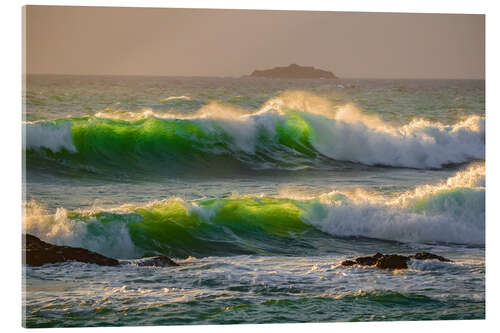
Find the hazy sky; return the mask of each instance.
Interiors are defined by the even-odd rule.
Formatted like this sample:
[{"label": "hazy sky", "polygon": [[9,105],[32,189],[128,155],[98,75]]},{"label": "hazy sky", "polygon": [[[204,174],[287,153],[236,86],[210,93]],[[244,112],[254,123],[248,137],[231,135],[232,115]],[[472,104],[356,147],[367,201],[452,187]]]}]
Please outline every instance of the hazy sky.
[{"label": "hazy sky", "polygon": [[377,78],[484,78],[485,64],[485,20],[483,15],[464,15],[373,13],[220,10],[84,7],[28,6],[26,10],[27,73],[197,76],[239,76],[248,74],[255,69],[264,69],[296,63],[333,71],[338,77]]}]

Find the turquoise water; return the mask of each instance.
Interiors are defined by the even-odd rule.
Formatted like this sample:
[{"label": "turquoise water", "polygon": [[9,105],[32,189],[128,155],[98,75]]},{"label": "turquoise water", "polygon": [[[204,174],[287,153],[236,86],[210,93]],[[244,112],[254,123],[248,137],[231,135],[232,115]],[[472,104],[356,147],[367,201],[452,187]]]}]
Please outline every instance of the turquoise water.
[{"label": "turquoise water", "polygon": [[[119,259],[136,259],[156,255],[169,255],[181,263],[181,267],[149,268],[131,264],[110,268],[78,263],[25,267],[24,326],[33,327],[352,321],[389,320],[479,319],[485,316],[484,261],[485,230],[484,105],[484,81],[374,80],[276,80],[272,79],[28,76],[25,98],[24,145],[24,230],[52,243],[82,247]],[[338,266],[343,259],[380,252],[408,254],[425,250],[451,258],[454,263],[412,261],[409,270],[390,272],[367,268]]]}]

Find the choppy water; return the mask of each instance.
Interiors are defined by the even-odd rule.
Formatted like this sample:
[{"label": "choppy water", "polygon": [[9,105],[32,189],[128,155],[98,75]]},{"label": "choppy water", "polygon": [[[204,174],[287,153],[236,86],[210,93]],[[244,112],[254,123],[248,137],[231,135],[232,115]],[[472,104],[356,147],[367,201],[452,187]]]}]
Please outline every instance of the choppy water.
[{"label": "choppy water", "polygon": [[[25,175],[24,230],[52,243],[79,246],[124,260],[162,254],[171,256],[183,264],[175,268],[148,268],[131,265],[111,269],[78,263],[25,268],[25,323],[26,327],[341,321],[450,319],[484,318],[485,120],[483,81],[375,80],[271,80],[265,79],[29,76],[25,98]],[[390,272],[337,265],[345,258],[379,252],[408,254],[423,250],[450,257],[455,263],[412,262],[408,271]]]}]

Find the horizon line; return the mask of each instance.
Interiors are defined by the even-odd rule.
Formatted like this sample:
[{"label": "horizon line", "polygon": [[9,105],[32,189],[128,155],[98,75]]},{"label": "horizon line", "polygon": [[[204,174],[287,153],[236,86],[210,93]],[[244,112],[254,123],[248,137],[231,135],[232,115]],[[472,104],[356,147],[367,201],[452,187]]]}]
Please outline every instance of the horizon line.
[{"label": "horizon line", "polygon": [[225,76],[211,75],[179,75],[157,74],[88,74],[66,73],[22,73],[23,77],[31,75],[62,76],[100,76],[123,77],[161,77],[184,78],[229,78],[233,79],[248,78],[253,78],[269,80],[277,79],[280,80],[328,80],[359,79],[373,80],[377,79],[384,80],[481,80],[485,81],[485,77],[479,78],[451,77],[453,78],[425,77],[339,77],[335,79],[322,79],[318,78],[308,79],[267,78],[257,77],[253,77],[247,74],[238,76],[230,75]]}]

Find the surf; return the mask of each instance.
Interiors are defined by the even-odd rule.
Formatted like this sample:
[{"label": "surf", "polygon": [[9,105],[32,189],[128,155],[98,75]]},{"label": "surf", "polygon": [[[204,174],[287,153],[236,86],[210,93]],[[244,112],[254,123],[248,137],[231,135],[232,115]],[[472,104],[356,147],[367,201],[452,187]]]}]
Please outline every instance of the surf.
[{"label": "surf", "polygon": [[475,164],[440,183],[420,186],[410,191],[387,194],[370,192],[360,189],[353,191],[334,191],[313,197],[301,197],[233,196],[222,198],[209,198],[189,201],[173,197],[144,204],[126,203],[118,207],[96,207],[92,209],[71,211],[61,207],[54,212],[33,201],[24,204],[24,231],[51,243],[82,247],[108,256],[122,258],[137,258],[154,255],[167,255],[178,258],[250,254],[269,255],[302,255],[335,252],[340,238],[358,237],[412,243],[448,243],[484,246],[485,232],[485,209],[484,164]]},{"label": "surf", "polygon": [[485,160],[485,119],[480,116],[471,116],[453,124],[444,124],[423,119],[415,119],[405,124],[393,124],[385,122],[375,115],[367,114],[353,105],[333,106],[324,98],[303,92],[283,94],[268,101],[258,111],[251,111],[228,105],[212,103],[189,115],[173,112],[155,112],[151,110],[139,112],[109,111],[83,117],[72,117],[24,123],[25,147],[28,157],[55,161],[66,166],[99,168],[107,166],[142,170],[149,167],[167,172],[185,171],[203,168],[218,161],[242,169],[260,170],[264,169],[293,170],[302,168],[327,169],[341,162],[422,169],[442,168],[447,165],[464,163],[473,160]]}]

